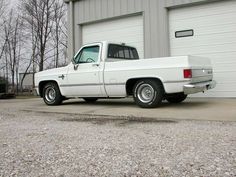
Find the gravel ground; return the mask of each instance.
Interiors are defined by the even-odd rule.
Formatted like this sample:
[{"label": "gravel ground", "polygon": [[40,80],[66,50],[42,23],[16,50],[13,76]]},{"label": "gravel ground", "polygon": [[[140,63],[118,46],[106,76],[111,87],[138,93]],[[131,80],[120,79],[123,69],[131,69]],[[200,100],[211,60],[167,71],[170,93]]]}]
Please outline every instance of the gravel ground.
[{"label": "gravel ground", "polygon": [[0,176],[20,176],[24,177],[29,176],[53,176],[64,177],[79,176],[83,177],[90,176],[115,176],[174,176],[178,177],[183,176],[210,176],[217,177],[236,176],[236,122],[186,121],[173,121],[139,118],[109,117],[62,114],[28,112],[5,106],[1,102],[0,111]]}]

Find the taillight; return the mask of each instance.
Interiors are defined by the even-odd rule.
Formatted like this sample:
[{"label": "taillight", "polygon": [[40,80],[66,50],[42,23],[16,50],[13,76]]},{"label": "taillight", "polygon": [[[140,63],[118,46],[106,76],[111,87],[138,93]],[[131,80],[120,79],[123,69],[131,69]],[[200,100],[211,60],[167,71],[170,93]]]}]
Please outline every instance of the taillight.
[{"label": "taillight", "polygon": [[192,78],[192,70],[190,69],[185,69],[183,70],[184,78]]}]

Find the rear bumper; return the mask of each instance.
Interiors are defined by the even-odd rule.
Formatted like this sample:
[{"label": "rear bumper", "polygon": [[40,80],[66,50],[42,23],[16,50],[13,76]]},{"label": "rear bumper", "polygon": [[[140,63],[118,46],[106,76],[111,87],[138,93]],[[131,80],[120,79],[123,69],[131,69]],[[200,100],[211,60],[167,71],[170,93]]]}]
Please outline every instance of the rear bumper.
[{"label": "rear bumper", "polygon": [[184,85],[184,92],[186,95],[191,94],[202,92],[206,91],[207,90],[215,88],[216,84],[216,81],[210,81],[206,82],[198,83],[194,84],[190,84]]}]

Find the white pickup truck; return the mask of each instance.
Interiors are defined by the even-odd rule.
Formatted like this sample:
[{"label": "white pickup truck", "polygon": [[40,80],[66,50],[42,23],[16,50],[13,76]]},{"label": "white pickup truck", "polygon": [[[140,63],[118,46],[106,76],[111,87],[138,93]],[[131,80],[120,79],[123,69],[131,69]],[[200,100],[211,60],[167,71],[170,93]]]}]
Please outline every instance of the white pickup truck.
[{"label": "white pickup truck", "polygon": [[47,105],[59,105],[64,100],[72,98],[82,98],[88,102],[94,102],[98,99],[103,98],[122,98],[132,96],[137,105],[144,108],[151,108],[159,106],[164,99],[171,103],[179,103],[185,100],[188,94],[202,92],[215,87],[216,83],[213,79],[213,73],[211,64],[209,59],[205,58],[190,56],[167,57],[163,58],[139,59],[136,48],[123,44],[111,43],[106,41],[84,45],[74,57],[68,66],[40,72],[35,74],[36,91],[44,100]]}]

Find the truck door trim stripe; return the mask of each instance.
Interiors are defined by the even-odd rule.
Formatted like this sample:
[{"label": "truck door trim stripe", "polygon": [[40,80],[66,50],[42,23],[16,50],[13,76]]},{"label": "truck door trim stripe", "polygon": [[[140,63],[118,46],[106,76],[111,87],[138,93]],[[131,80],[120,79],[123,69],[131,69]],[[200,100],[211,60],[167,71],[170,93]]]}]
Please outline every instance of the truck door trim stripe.
[{"label": "truck door trim stripe", "polygon": [[192,80],[174,80],[172,81],[165,81],[162,83],[177,83],[188,82]]},{"label": "truck door trim stripe", "polygon": [[[89,83],[85,84],[72,84],[64,85],[60,85],[60,87],[72,87],[87,86],[99,86],[103,85],[103,83]],[[112,85],[125,85],[125,83],[105,83],[105,85],[109,86]]]}]

